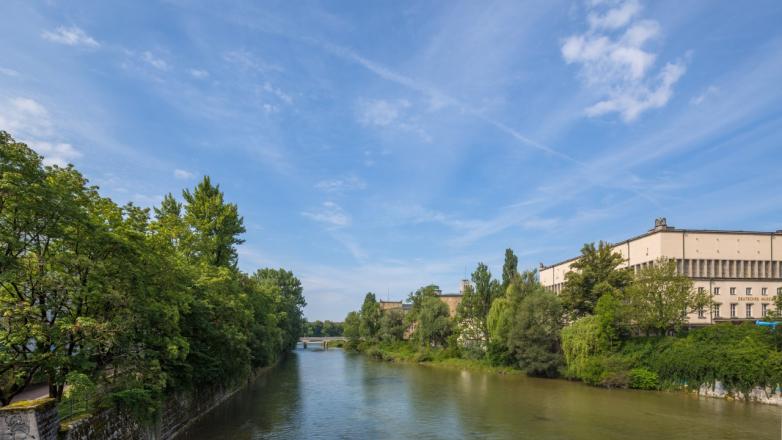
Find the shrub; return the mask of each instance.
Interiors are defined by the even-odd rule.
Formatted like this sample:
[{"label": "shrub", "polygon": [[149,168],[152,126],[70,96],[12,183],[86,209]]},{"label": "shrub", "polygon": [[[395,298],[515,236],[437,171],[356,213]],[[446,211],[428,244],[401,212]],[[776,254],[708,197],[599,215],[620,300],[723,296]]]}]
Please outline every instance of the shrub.
[{"label": "shrub", "polygon": [[414,361],[419,363],[424,362],[428,362],[433,360],[432,354],[428,351],[420,351],[413,357]]},{"label": "shrub", "polygon": [[655,390],[660,388],[660,384],[658,374],[645,368],[635,368],[629,371],[629,386],[634,389],[651,390]]}]

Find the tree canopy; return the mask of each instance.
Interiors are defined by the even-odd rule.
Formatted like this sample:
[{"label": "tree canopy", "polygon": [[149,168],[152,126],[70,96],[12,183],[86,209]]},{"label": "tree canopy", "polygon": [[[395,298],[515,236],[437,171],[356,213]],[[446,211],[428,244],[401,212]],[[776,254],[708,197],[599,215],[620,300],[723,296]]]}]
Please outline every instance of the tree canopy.
[{"label": "tree canopy", "polygon": [[130,204],[121,207],[103,196],[74,167],[44,166],[41,157],[23,143],[16,142],[8,133],[0,131],[0,403],[6,404],[38,376],[48,381],[51,396],[60,400],[69,377],[95,381],[105,400],[130,405],[142,415],[152,414],[165,393],[175,389],[244,380],[251,368],[276,362],[282,352],[293,347],[301,331],[303,299],[300,281],[288,270],[261,269],[251,277],[237,269],[237,249],[244,229],[237,205],[225,202],[223,192],[206,177],[192,190],[184,190],[182,203],[169,193],[153,211]]}]

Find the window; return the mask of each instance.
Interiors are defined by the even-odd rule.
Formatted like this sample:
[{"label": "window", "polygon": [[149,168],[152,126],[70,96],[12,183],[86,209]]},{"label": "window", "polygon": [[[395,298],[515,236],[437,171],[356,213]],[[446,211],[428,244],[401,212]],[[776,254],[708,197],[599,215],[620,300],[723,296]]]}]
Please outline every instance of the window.
[{"label": "window", "polygon": [[763,296],[767,296],[768,292],[768,289],[765,287],[764,286],[761,290],[761,295]]},{"label": "window", "polygon": [[704,288],[702,287],[698,287],[698,292],[699,294],[703,294],[704,292]]},{"label": "window", "polygon": [[750,304],[746,304],[746,317],[748,318],[752,318],[752,308],[753,304],[749,303]]},{"label": "window", "polygon": [[716,302],[713,306],[713,314],[714,318],[720,318],[720,308],[721,304],[717,303]]},{"label": "window", "polygon": [[747,287],[745,291],[747,296],[751,296],[752,292],[752,288],[751,287]]},{"label": "window", "polygon": [[718,296],[720,292],[720,288],[719,287],[715,287],[713,290],[713,294],[716,296],[717,294]]},{"label": "window", "polygon": [[761,314],[764,319],[767,316],[768,312],[768,304],[766,303],[762,303],[761,306]]},{"label": "window", "polygon": [[734,287],[730,287],[730,295],[736,295],[736,288]]},{"label": "window", "polygon": [[733,318],[737,317],[736,312],[737,305],[736,303],[732,303],[731,305],[730,303],[730,317]]},{"label": "window", "polygon": [[780,288],[777,288],[777,295],[782,295],[782,287],[778,287]]},{"label": "window", "polygon": [[704,319],[705,317],[705,311],[703,307],[699,307],[698,312],[698,318],[700,319]]}]

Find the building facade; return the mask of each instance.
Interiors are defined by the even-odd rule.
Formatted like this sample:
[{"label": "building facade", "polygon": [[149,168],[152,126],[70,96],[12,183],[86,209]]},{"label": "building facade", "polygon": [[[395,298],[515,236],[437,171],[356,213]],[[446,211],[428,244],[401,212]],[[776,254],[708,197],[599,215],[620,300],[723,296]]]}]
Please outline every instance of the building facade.
[{"label": "building facade", "polygon": [[[611,245],[614,251],[620,253],[624,259],[623,266],[635,272],[652,264],[661,257],[676,261],[677,272],[693,279],[694,288],[710,292],[715,303],[713,310],[703,310],[689,315],[689,324],[702,325],[723,321],[733,321],[761,319],[773,308],[774,298],[782,292],[782,231],[768,232],[679,229],[667,225],[666,218],[656,219],[654,228],[643,234]],[[542,285],[556,293],[561,292],[567,274],[578,257],[548,266],[541,264],[539,278]]]}]

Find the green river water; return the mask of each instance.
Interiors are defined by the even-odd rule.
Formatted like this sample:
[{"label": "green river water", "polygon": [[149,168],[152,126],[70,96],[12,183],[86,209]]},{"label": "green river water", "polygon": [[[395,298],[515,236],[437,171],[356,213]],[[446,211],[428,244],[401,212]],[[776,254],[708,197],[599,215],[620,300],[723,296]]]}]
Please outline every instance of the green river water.
[{"label": "green river water", "polygon": [[325,351],[299,348],[285,361],[261,377],[254,383],[202,418],[176,440],[239,439],[456,439],[460,438],[549,440],[554,439],[689,439],[780,439],[780,407],[697,397],[686,393],[650,392],[593,388],[579,383],[453,370],[427,366],[386,363],[336,349]]}]

